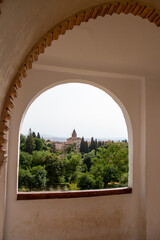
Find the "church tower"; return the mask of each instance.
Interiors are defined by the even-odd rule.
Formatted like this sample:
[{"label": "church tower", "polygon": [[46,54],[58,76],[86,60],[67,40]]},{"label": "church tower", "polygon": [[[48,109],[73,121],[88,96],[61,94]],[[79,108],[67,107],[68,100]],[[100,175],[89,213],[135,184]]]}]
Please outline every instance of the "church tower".
[{"label": "church tower", "polygon": [[75,130],[75,128],[72,133],[72,137],[75,138],[77,138],[77,134]]}]

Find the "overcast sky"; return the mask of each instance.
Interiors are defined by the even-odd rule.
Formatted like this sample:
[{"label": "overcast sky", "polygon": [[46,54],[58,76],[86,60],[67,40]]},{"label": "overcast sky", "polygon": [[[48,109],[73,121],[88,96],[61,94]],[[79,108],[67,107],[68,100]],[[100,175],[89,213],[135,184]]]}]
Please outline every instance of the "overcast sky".
[{"label": "overcast sky", "polygon": [[62,84],[48,90],[42,94],[32,103],[27,112],[22,125],[21,132],[26,135],[29,131],[29,128],[36,132],[40,132],[41,136],[46,135],[54,136],[59,137],[70,137],[74,128],[76,131],[78,136],[88,138],[93,137],[98,139],[105,138],[103,139],[121,138],[128,139],[126,124],[121,110],[114,100],[110,96],[100,89],[87,84],[70,83],[68,84]]}]

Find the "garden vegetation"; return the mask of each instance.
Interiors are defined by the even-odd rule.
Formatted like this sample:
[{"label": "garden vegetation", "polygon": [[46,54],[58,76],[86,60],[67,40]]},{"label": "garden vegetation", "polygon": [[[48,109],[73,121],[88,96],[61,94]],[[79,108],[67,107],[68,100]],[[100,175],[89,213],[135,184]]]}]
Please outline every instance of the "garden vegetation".
[{"label": "garden vegetation", "polygon": [[128,144],[126,140],[122,142],[105,142],[94,140],[92,137],[90,144],[82,138],[80,149],[77,149],[75,144],[66,146],[66,148],[62,151],[56,151],[54,146],[52,143],[46,144],[45,140],[41,138],[39,132],[37,135],[30,130],[28,136],[20,135],[20,147],[19,164],[18,187],[19,191],[59,191],[76,190],[99,189],[104,189],[114,187],[123,187],[128,185]]}]

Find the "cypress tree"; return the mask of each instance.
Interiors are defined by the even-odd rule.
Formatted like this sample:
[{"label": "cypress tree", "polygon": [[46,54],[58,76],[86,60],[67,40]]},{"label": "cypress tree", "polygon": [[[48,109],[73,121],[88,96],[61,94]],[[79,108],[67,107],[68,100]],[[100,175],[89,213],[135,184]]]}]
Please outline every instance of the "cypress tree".
[{"label": "cypress tree", "polygon": [[39,131],[37,134],[37,138],[41,138],[40,135]]},{"label": "cypress tree", "polygon": [[94,143],[95,147],[95,152],[97,149],[97,144],[98,146],[97,141],[97,140],[96,138]]},{"label": "cypress tree", "polygon": [[81,141],[80,148],[80,152],[83,153],[84,153],[84,150],[85,146],[84,148],[85,143],[84,142],[84,138],[83,136]]},{"label": "cypress tree", "polygon": [[35,144],[33,136],[31,129],[30,127],[29,131],[29,135],[28,135],[26,140],[25,147],[26,152],[28,152],[29,154],[33,154],[32,153],[35,149]]},{"label": "cypress tree", "polygon": [[95,149],[95,142],[92,136],[91,141],[89,148],[89,151],[91,151]]},{"label": "cypress tree", "polygon": [[34,131],[32,134],[33,138],[36,138],[36,133]]},{"label": "cypress tree", "polygon": [[84,153],[88,153],[89,151],[88,146],[88,142],[86,141],[84,141]]},{"label": "cypress tree", "polygon": [[102,146],[102,142],[100,141],[98,141],[98,143],[97,147],[101,147]]}]

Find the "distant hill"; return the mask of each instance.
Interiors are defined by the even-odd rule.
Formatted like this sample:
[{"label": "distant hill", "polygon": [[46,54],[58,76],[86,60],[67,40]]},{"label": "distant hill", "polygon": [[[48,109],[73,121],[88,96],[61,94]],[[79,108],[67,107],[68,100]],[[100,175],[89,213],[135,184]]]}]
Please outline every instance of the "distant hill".
[{"label": "distant hill", "polygon": [[[68,139],[66,138],[70,138],[68,137],[59,137],[46,134],[41,134],[39,135],[45,139],[45,140],[49,140],[53,142],[53,141],[64,142]],[[107,138],[95,138],[94,136],[94,140],[97,139],[97,141],[105,141],[109,140],[114,141],[121,141],[126,139],[121,137],[112,138],[108,137],[109,138],[105,137]],[[90,142],[91,140],[91,138],[84,138],[86,142],[87,141]],[[27,135],[25,134],[23,135],[27,137]],[[128,139],[127,140],[128,142]]]},{"label": "distant hill", "polygon": [[[48,135],[42,134],[44,135],[42,135],[45,140],[57,141],[62,142],[64,142],[68,139],[65,137],[59,137]],[[105,141],[109,140],[114,141],[121,141],[126,139],[124,138],[118,137],[120,138],[116,137],[118,138],[97,138],[97,141]],[[91,138],[85,138],[85,142],[86,141],[90,142]],[[96,139],[95,137],[94,139]]]},{"label": "distant hill", "polygon": [[57,141],[61,142],[65,142],[67,138],[63,137],[59,137],[48,135],[42,135],[42,137],[46,140]]}]

